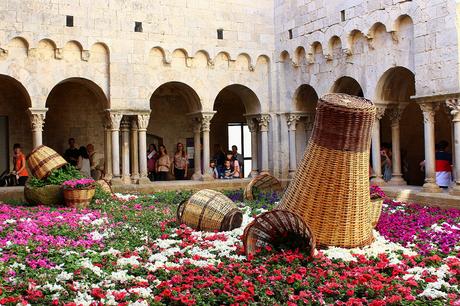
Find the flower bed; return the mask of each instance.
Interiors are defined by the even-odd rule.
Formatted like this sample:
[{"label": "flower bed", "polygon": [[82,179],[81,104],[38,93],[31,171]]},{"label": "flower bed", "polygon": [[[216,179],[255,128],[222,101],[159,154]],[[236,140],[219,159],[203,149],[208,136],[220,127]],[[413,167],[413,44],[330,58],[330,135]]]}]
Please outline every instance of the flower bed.
[{"label": "flower bed", "polygon": [[[35,305],[211,305],[234,304],[285,305],[317,304],[356,305],[364,304],[375,305],[422,304],[443,305],[460,303],[459,283],[460,279],[460,211],[401,204],[387,200],[375,233],[377,239],[369,248],[348,250],[337,248],[319,250],[311,262],[306,262],[306,255],[293,251],[278,253],[263,250],[261,256],[245,258],[240,237],[244,227],[257,214],[272,207],[278,199],[275,195],[266,196],[262,200],[244,203],[243,227],[224,233],[209,233],[195,232],[184,226],[177,226],[174,219],[175,207],[189,193],[162,193],[143,197],[116,195],[109,199],[99,200],[88,209],[80,210],[67,208],[29,207],[0,204],[0,305],[30,304]],[[233,192],[231,198],[239,201],[242,192]]]}]

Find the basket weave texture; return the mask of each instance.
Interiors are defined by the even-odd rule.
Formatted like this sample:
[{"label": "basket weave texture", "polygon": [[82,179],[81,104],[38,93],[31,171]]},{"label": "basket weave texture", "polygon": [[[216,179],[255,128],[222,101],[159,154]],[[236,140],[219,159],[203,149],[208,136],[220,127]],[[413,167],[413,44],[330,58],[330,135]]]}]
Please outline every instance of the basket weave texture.
[{"label": "basket weave texture", "polygon": [[112,194],[113,193],[111,185],[105,180],[101,179],[96,181],[96,184],[98,184],[104,192]]},{"label": "basket weave texture", "polygon": [[254,192],[256,189],[262,192],[277,192],[282,191],[282,186],[278,179],[277,179],[271,175],[267,174],[263,174],[255,177],[249,183],[244,190],[243,196],[245,200],[254,200]]},{"label": "basket weave texture", "polygon": [[242,220],[242,213],[230,199],[221,193],[213,190],[205,189],[196,193],[188,200],[181,203],[177,210],[177,219],[179,223],[183,223],[196,230],[203,231],[229,231],[241,226]]},{"label": "basket weave texture", "polygon": [[297,248],[307,252],[312,256],[314,255],[315,245],[314,235],[308,225],[297,215],[291,211],[279,210],[273,210],[265,213],[258,216],[245,228],[243,236],[243,242],[246,255],[255,254],[257,250],[264,248],[266,246],[270,246],[276,249],[281,248],[285,245],[291,248]]},{"label": "basket weave texture", "polygon": [[379,220],[382,210],[384,199],[378,198],[376,199],[371,199],[371,224],[373,228],[375,228]]},{"label": "basket weave texture", "polygon": [[65,203],[67,207],[76,208],[87,208],[95,194],[95,188],[89,188],[87,189],[64,190],[63,192]]},{"label": "basket weave texture", "polygon": [[41,145],[33,150],[27,157],[27,165],[32,173],[32,175],[39,179],[45,178],[54,170],[62,167],[67,164],[64,158],[55,151],[47,146]]},{"label": "basket weave texture", "polygon": [[343,94],[328,94],[319,100],[316,112],[316,117],[311,139],[302,160],[294,177],[280,202],[278,208],[295,212],[309,225],[313,232],[318,245],[325,246],[335,246],[351,248],[370,244],[374,239],[372,233],[368,174],[370,141],[371,130],[375,119],[375,106],[368,100]]},{"label": "basket weave texture", "polygon": [[31,187],[27,182],[24,188],[24,194],[25,200],[29,203],[33,205],[38,205],[55,206],[62,205],[64,202],[63,192],[60,185],[48,185],[41,187]]}]

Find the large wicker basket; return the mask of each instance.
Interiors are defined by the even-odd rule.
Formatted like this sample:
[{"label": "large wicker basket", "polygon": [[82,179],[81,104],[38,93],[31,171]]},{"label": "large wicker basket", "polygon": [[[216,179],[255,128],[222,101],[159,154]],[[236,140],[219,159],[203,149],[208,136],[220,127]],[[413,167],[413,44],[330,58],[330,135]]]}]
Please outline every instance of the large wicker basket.
[{"label": "large wicker basket", "polygon": [[98,184],[104,192],[112,194],[113,193],[112,188],[109,182],[103,179],[101,179],[96,181],[96,184]]},{"label": "large wicker basket", "polygon": [[177,219],[179,223],[187,225],[196,230],[203,231],[229,231],[241,226],[242,220],[242,213],[230,199],[221,193],[213,190],[205,189],[196,193],[188,200],[181,203],[177,210]]},{"label": "large wicker basket", "polygon": [[298,249],[307,252],[310,256],[314,256],[315,244],[315,239],[313,234],[308,226],[299,216],[292,212],[283,210],[274,210],[262,214],[258,216],[245,228],[243,236],[243,242],[246,255],[255,254],[260,249],[269,246],[275,249]]},{"label": "large wicker basket", "polygon": [[267,174],[263,174],[255,177],[251,180],[244,190],[244,194],[243,195],[245,200],[254,200],[254,191],[257,190],[261,192],[281,192],[282,188],[281,184],[278,179],[277,179],[271,175]]},{"label": "large wicker basket", "polygon": [[313,231],[318,245],[346,247],[350,248],[368,245],[374,240],[371,223],[368,173],[370,141],[371,132],[375,118],[375,107],[371,101],[365,99],[343,94],[329,94],[318,100],[315,123],[310,140],[303,158],[294,177],[280,202],[278,208],[292,211],[300,215]]},{"label": "large wicker basket", "polygon": [[43,187],[31,187],[27,182],[24,188],[24,194],[25,200],[29,203],[33,205],[37,205],[56,206],[64,204],[64,199],[62,190],[60,185],[47,185]]},{"label": "large wicker basket", "polygon": [[384,199],[380,198],[375,198],[377,199],[371,199],[371,204],[370,202],[371,209],[370,207],[371,215],[371,222],[372,228],[375,228],[379,220],[382,210]]},{"label": "large wicker basket", "polygon": [[94,188],[82,189],[68,190],[64,190],[63,192],[65,203],[67,207],[76,208],[87,208],[95,194],[95,188],[93,187]]},{"label": "large wicker basket", "polygon": [[27,157],[27,165],[32,173],[32,175],[39,179],[45,178],[54,170],[62,167],[67,164],[64,158],[60,156],[57,152],[47,146],[41,145],[33,150]]}]

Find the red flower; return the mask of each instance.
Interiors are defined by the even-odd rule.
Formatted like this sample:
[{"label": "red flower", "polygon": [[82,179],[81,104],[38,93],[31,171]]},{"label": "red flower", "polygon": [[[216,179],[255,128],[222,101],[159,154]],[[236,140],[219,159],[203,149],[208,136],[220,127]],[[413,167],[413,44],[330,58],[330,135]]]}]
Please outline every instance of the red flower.
[{"label": "red flower", "polygon": [[101,299],[106,297],[106,295],[104,291],[100,288],[92,288],[91,290],[91,294],[94,298]]},{"label": "red flower", "polygon": [[274,294],[274,292],[269,289],[266,289],[265,293],[269,296],[273,296]]}]

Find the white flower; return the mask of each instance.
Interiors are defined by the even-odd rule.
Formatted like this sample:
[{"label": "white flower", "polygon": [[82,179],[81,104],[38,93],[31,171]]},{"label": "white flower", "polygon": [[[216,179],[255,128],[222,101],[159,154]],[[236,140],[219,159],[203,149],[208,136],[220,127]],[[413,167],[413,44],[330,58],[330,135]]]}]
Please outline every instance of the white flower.
[{"label": "white flower", "polygon": [[148,298],[152,296],[152,290],[149,288],[144,288],[141,287],[137,288],[132,288],[128,290],[128,292],[137,294],[141,297],[144,298]]},{"label": "white flower", "polygon": [[77,292],[77,296],[74,300],[73,302],[74,302],[78,305],[86,306],[90,306],[92,302],[94,302],[93,298],[88,293],[84,292]]},{"label": "white flower", "polygon": [[135,302],[133,302],[127,305],[134,306],[149,306],[149,305],[146,301],[138,300]]},{"label": "white flower", "polygon": [[12,219],[8,219],[3,222],[5,224],[16,224],[16,220]]},{"label": "white flower", "polygon": [[56,280],[57,282],[62,281],[67,281],[72,279],[73,278],[73,274],[71,273],[65,272],[67,271],[63,271],[58,275],[56,276]]},{"label": "white flower", "polygon": [[82,267],[90,270],[96,274],[97,276],[101,276],[105,273],[98,267],[93,265],[89,258],[83,258],[81,262]]},{"label": "white flower", "polygon": [[55,284],[50,284],[48,283],[44,285],[43,288],[48,290],[52,292],[66,290],[61,285]]},{"label": "white flower", "polygon": [[133,278],[133,276],[128,275],[128,271],[126,270],[120,270],[118,271],[110,273],[112,274],[108,277],[113,281],[118,281],[123,283]]},{"label": "white flower", "polygon": [[114,249],[112,247],[107,251],[101,252],[100,254],[101,256],[105,256],[110,255],[117,256],[122,253],[118,250]]},{"label": "white flower", "polygon": [[135,266],[139,266],[140,264],[140,262],[138,260],[139,257],[135,256],[132,256],[128,258],[119,258],[117,261],[117,265],[122,266],[130,265]]}]

